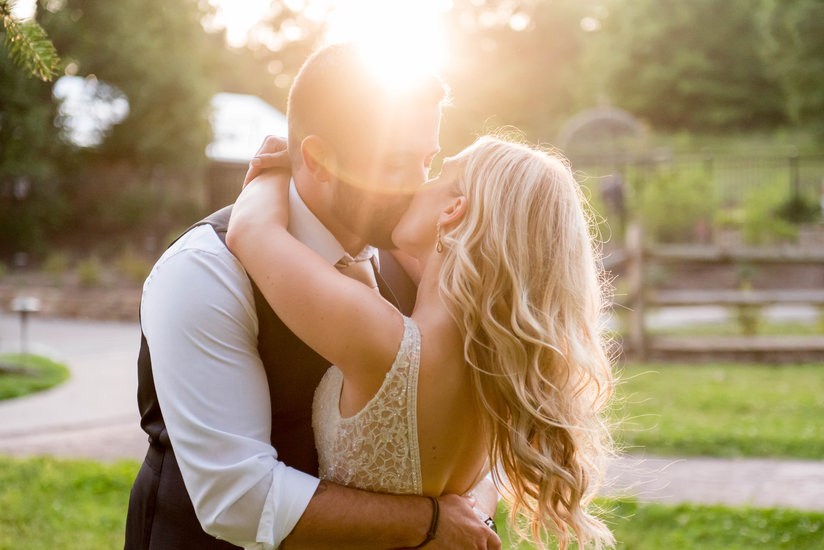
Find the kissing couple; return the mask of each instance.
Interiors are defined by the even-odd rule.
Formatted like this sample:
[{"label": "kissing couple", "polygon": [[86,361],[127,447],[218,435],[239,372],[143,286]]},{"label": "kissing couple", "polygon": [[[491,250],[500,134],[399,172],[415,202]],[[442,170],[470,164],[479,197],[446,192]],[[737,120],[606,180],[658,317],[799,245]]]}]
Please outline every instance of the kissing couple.
[{"label": "kissing couple", "polygon": [[499,495],[510,505],[510,524],[543,549],[550,532],[564,549],[572,539],[595,548],[612,545],[612,533],[590,509],[610,440],[601,414],[612,392],[611,365],[599,330],[603,299],[592,229],[581,191],[564,159],[539,150],[487,136],[445,161],[440,175],[426,182],[431,163],[439,151],[439,125],[448,90],[436,75],[426,75],[400,88],[380,79],[354,44],[337,44],[318,51],[305,62],[289,92],[287,144],[268,138],[252,165],[239,200],[191,227],[167,249],[143,284],[138,403],[150,446],[131,493],[126,531],[126,550],[322,548],[501,549],[493,521]]}]

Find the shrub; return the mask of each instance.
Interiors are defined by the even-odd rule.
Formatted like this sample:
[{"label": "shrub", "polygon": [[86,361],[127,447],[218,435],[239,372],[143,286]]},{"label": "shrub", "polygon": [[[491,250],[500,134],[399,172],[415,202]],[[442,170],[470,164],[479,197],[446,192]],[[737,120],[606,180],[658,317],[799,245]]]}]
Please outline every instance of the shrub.
[{"label": "shrub", "polygon": [[131,248],[127,246],[123,251],[115,260],[115,266],[119,273],[126,277],[130,281],[136,283],[142,283],[151,270],[151,263],[143,257],[138,254]]},{"label": "shrub", "polygon": [[819,205],[800,196],[793,196],[785,201],[778,207],[776,211],[781,218],[789,222],[800,223],[808,223],[816,221],[819,217],[820,209]]},{"label": "shrub", "polygon": [[80,285],[86,287],[92,287],[99,286],[103,280],[103,267],[101,262],[95,255],[85,260],[80,261],[77,266],[77,274]]},{"label": "shrub", "polygon": [[648,234],[657,242],[689,242],[693,240],[697,228],[701,225],[709,226],[716,209],[716,198],[712,180],[702,173],[694,172],[678,172],[667,169],[655,171],[653,177],[645,181],[638,193],[640,215]]},{"label": "shrub", "polygon": [[779,178],[761,187],[752,190],[745,195],[743,204],[744,218],[742,225],[743,238],[746,243],[752,245],[767,245],[795,239],[797,235],[797,227],[781,216],[782,205],[786,204],[786,200],[788,189],[785,179]]},{"label": "shrub", "polygon": [[43,264],[43,271],[51,277],[52,281],[56,284],[62,284],[63,277],[69,268],[70,260],[68,254],[64,252],[53,252],[48,255]]}]

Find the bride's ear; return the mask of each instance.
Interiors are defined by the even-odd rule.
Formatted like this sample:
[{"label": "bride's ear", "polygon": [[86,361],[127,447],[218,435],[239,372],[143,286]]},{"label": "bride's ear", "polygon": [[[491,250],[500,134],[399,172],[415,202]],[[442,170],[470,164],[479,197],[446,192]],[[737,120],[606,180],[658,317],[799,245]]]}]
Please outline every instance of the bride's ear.
[{"label": "bride's ear", "polygon": [[333,155],[326,143],[320,137],[313,135],[308,135],[301,143],[301,153],[303,162],[316,181],[325,183],[330,180],[332,163],[334,162]]},{"label": "bride's ear", "polygon": [[460,221],[463,217],[465,213],[467,205],[467,200],[465,196],[461,195],[452,199],[448,207],[442,211],[438,221],[442,227],[448,227],[450,224],[454,224]]}]

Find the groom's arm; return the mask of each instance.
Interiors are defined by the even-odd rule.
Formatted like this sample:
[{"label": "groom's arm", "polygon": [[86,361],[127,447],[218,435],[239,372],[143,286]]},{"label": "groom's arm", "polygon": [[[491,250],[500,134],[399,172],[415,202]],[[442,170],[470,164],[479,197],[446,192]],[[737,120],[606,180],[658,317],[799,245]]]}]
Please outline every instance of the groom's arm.
[{"label": "groom's arm", "polygon": [[[207,226],[191,232],[161,259],[145,283],[141,311],[143,329],[151,350],[155,387],[180,470],[198,518],[207,533],[234,544],[262,550],[276,548],[289,533],[292,547],[393,548],[418,545],[424,539],[431,517],[431,503],[425,498],[373,494],[343,487],[324,485],[328,489],[318,492],[318,479],[283,465],[269,442],[271,414],[266,378],[257,349],[257,320],[251,288],[242,268]],[[445,499],[436,541],[426,546],[427,550],[499,547],[474,542],[494,535],[466,512],[467,506],[454,498]],[[464,531],[474,534],[464,540],[457,540]]]},{"label": "groom's arm", "polygon": [[[351,549],[380,550],[394,548],[415,548],[425,540],[433,519],[433,506],[429,499],[422,497],[370,493],[321,481],[314,497],[294,529],[280,547],[284,550],[344,550]],[[480,522],[472,507],[473,499],[452,495],[439,497],[439,516],[434,540],[425,545],[426,550],[460,550],[480,549],[500,550],[500,540],[487,526]]]},{"label": "groom's arm", "polygon": [[204,226],[188,232],[163,255],[144,284],[140,321],[151,351],[153,380],[168,435],[188,494],[201,527],[211,535],[240,546],[276,547],[295,525],[315,491],[319,480],[280,463],[270,442],[271,406],[266,375],[257,347],[258,325],[252,289],[240,263],[231,255],[210,226]]}]

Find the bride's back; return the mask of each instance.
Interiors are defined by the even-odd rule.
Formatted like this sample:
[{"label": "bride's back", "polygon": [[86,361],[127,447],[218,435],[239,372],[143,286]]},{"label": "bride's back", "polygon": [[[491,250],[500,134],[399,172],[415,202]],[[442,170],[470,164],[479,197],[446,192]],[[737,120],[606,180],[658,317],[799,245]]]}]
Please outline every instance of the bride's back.
[{"label": "bride's back", "polygon": [[[368,379],[345,376],[336,369],[321,382],[315,397],[314,421],[322,474],[335,481],[373,490],[396,492],[406,490],[436,496],[448,493],[464,494],[484,475],[489,438],[482,433],[479,410],[473,398],[473,387],[462,354],[462,337],[444,307],[426,308],[430,314],[407,319],[397,358],[382,376]],[[418,305],[426,292],[419,293]],[[398,475],[399,479],[384,479]]]},{"label": "bride's back", "polygon": [[482,430],[481,412],[473,395],[473,387],[463,355],[463,340],[456,327],[444,310],[444,318],[419,321],[422,342],[418,388],[417,416],[423,490],[425,494],[438,495],[448,493],[462,494],[469,490],[485,473],[489,444],[489,435]]}]

